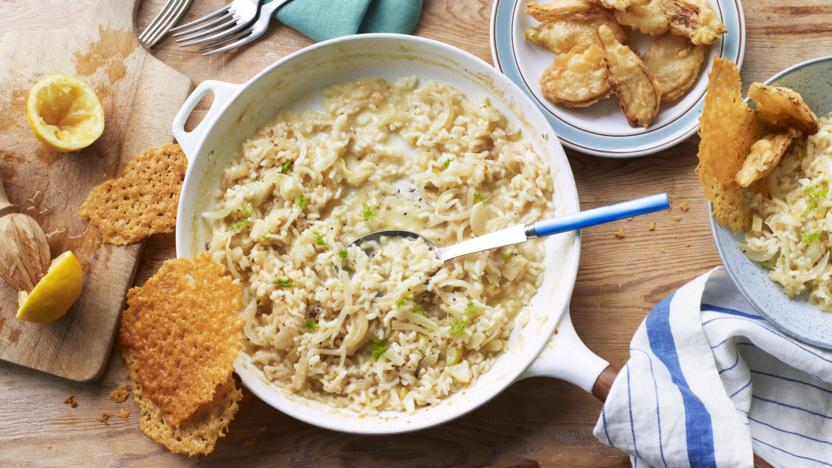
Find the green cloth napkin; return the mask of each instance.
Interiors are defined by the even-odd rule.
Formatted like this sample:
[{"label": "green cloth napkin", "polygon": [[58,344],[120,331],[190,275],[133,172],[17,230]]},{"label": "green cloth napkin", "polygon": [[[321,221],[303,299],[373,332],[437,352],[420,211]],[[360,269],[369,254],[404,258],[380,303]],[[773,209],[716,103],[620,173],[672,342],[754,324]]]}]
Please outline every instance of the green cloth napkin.
[{"label": "green cloth napkin", "polygon": [[278,10],[275,16],[282,23],[317,41],[359,33],[386,32],[409,34],[415,27],[421,15],[422,0],[293,0]]}]

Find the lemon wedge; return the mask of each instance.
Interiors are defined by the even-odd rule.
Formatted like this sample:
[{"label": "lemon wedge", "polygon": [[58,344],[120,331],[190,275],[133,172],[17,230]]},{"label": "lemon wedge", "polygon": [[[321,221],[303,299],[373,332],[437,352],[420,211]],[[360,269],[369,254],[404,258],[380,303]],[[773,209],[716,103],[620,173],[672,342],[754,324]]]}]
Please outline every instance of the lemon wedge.
[{"label": "lemon wedge", "polygon": [[30,293],[23,291],[19,292],[19,307],[16,317],[23,320],[42,323],[55,321],[65,314],[80,295],[84,281],[84,275],[80,263],[70,250],[53,259],[46,275],[37,283]]},{"label": "lemon wedge", "polygon": [[30,91],[26,104],[27,119],[32,130],[38,139],[51,148],[61,152],[78,151],[92,144],[102,135],[104,128],[104,114],[103,109],[93,89],[81,80],[65,75],[52,75],[42,79],[35,84]]}]

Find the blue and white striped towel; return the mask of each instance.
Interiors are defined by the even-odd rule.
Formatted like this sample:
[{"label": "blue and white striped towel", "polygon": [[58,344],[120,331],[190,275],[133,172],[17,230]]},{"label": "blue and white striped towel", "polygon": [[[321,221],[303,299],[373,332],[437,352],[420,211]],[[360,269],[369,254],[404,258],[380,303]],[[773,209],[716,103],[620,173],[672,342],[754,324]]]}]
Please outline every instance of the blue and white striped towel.
[{"label": "blue and white striped towel", "polygon": [[593,432],[600,441],[629,453],[634,467],[738,467],[753,466],[753,452],[773,465],[786,467],[819,466],[832,467],[832,353],[804,344],[782,334],[761,318],[739,293],[724,269],[720,268],[701,276],[658,304],[640,326],[631,342],[629,360],[616,379]]}]

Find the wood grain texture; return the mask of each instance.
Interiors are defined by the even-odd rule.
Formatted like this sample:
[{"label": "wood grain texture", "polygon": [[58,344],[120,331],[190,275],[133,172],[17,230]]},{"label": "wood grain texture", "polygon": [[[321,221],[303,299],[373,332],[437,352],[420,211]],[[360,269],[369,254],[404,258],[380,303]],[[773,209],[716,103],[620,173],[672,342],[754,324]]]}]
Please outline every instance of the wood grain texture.
[{"label": "wood grain texture", "polygon": [[[99,377],[105,369],[125,294],[132,281],[142,244],[120,247],[103,244],[96,229],[77,217],[77,210],[91,188],[106,179],[115,176],[128,159],[145,148],[170,141],[168,125],[189,90],[190,80],[153,57],[139,46],[132,29],[135,0],[114,2],[100,0],[73,8],[75,15],[57,23],[64,27],[44,31],[40,27],[46,24],[34,21],[31,27],[7,31],[0,43],[0,167],[11,201],[39,221],[47,235],[53,256],[72,249],[85,269],[86,282],[80,298],[64,318],[47,325],[22,322],[14,318],[17,308],[17,292],[3,284],[0,288],[0,359],[79,381],[88,381]],[[95,88],[105,110],[106,130],[98,142],[78,153],[62,154],[51,150],[36,140],[26,121],[24,107],[29,88],[43,76],[62,73],[78,76]],[[21,8],[8,13],[18,25],[28,17]]]},{"label": "wood grain texture", "polygon": [[[627,456],[596,441],[591,433],[601,406],[592,396],[562,382],[539,378],[519,382],[476,411],[442,427],[395,437],[350,436],[323,430],[292,420],[252,397],[246,399],[228,437],[220,441],[216,452],[197,464],[213,466],[528,466],[629,467]],[[588,346],[619,368],[627,360],[629,340],[651,307],[681,285],[720,263],[710,236],[705,203],[694,174],[697,138],[655,156],[628,161],[603,160],[574,153],[569,154],[584,209],[666,190],[676,206],[671,212],[584,230],[581,267],[571,308],[574,325]],[[192,462],[169,454],[139,433],[133,403],[113,404],[107,392],[127,378],[119,358],[113,357],[103,381],[88,385],[72,384],[10,365],[0,365],[0,464],[7,465],[23,461],[48,465],[86,464],[128,466],[181,466]],[[759,0],[745,2],[749,44],[743,71],[744,81],[762,80],[785,67],[832,51],[832,9],[822,0],[785,1]],[[257,44],[232,54],[208,58],[164,42],[153,53],[197,82],[208,78],[240,83],[275,60],[312,42],[285,27],[276,26]],[[488,28],[491,0],[428,0],[417,33],[460,47],[490,62]],[[47,7],[34,13],[26,0],[0,2],[0,31],[53,24],[42,13],[54,14],[62,22],[68,13]],[[146,244],[136,282],[140,285],[165,259],[174,255],[173,235],[151,238]],[[132,411],[128,422],[113,416],[108,427],[95,420],[102,410],[114,414],[121,407]],[[163,1],[144,1],[136,23],[145,25]],[[216,8],[223,0],[196,1],[187,17],[192,18]],[[61,402],[72,392],[80,405],[72,410]],[[620,227],[626,231],[623,240],[613,235]],[[690,204],[689,212],[678,209],[681,201]],[[58,0],[42,0],[38,4],[59,5]],[[646,228],[649,221],[658,222],[654,232]]]}]

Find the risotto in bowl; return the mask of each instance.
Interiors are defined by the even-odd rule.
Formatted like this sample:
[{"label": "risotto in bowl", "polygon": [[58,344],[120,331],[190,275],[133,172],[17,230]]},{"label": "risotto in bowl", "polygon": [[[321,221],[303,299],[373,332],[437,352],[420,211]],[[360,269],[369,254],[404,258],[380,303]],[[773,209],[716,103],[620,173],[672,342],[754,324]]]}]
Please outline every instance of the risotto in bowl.
[{"label": "risotto in bowl", "polygon": [[[272,406],[302,420],[331,429],[362,433],[396,433],[444,423],[477,407],[525,374],[565,377],[588,391],[607,364],[585,348],[568,321],[568,304],[577,271],[579,235],[570,233],[440,263],[433,249],[512,225],[578,211],[577,195],[567,159],[545,120],[520,91],[486,64],[461,51],[429,40],[399,35],[363,35],[319,44],[282,60],[241,86],[205,81],[189,97],[174,124],[174,133],[191,161],[178,210],[177,254],[184,257],[206,249],[243,285],[246,346],[234,366],[246,386]],[[387,229],[405,229],[421,233],[427,241],[384,237],[360,248],[350,243],[363,235]],[[186,133],[182,124],[198,100],[211,91],[215,102],[198,128]],[[545,369],[532,366],[539,354]]]},{"label": "risotto in bowl", "polygon": [[749,201],[753,217],[749,228],[743,232],[734,232],[711,219],[712,231],[723,263],[744,296],[774,326],[794,337],[817,346],[832,349],[832,267],[830,263],[832,204],[830,200],[829,183],[832,176],[832,118],[828,114],[832,109],[832,96],[829,92],[829,78],[832,74],[832,57],[823,57],[796,65],[774,76],[765,84],[791,89],[799,93],[819,119],[816,133],[796,139],[775,169],[765,177],[767,192],[755,194]]}]

